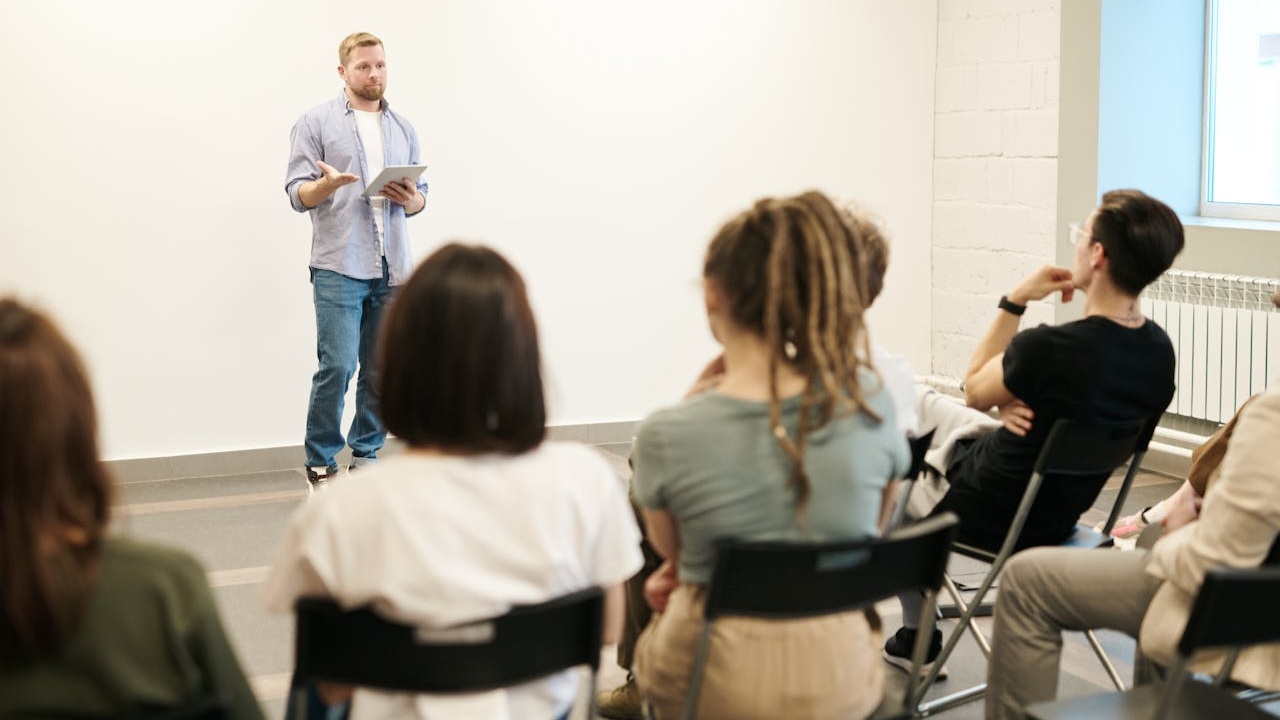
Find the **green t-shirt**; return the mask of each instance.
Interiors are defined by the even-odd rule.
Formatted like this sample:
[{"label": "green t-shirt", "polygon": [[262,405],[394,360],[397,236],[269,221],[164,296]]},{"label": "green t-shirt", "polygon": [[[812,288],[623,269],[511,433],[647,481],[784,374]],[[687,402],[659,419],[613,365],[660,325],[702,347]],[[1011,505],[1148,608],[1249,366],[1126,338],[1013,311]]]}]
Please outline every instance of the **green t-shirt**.
[{"label": "green t-shirt", "polygon": [[33,663],[0,670],[0,719],[95,717],[128,717],[142,707],[175,707],[197,699],[217,694],[227,703],[230,718],[258,720],[264,717],[224,633],[204,571],[194,559],[178,550],[115,538],[104,541],[99,575],[83,621],[69,642],[54,655]]},{"label": "green t-shirt", "polygon": [[[708,583],[714,562],[716,542],[724,540],[832,541],[875,536],[883,488],[891,478],[905,475],[910,461],[905,435],[897,428],[892,401],[872,374],[864,371],[860,380],[868,406],[880,417],[879,423],[864,413],[840,416],[807,437],[804,459],[810,490],[802,527],[796,523],[796,494],[787,484],[793,465],[771,431],[768,403],[735,399],[712,391],[651,415],[639,428],[632,457],[634,467],[633,494],[641,506],[670,510],[678,523],[681,548],[678,572],[681,582]],[[794,437],[800,397],[785,399],[781,405],[783,421]]]}]

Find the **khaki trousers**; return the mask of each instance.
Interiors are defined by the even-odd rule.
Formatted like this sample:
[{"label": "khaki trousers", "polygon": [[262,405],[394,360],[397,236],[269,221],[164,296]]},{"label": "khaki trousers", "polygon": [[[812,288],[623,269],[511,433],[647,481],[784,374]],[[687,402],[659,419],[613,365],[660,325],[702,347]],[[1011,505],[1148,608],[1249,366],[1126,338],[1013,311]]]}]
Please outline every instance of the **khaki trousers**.
[{"label": "khaki trousers", "polygon": [[1128,551],[1052,548],[1037,548],[1020,552],[1009,560],[1001,574],[994,621],[985,715],[988,720],[1023,720],[1025,706],[1057,697],[1063,630],[1112,629],[1137,637],[1148,606],[1162,582],[1145,571],[1149,554],[1143,550]]},{"label": "khaki trousers", "polygon": [[[861,610],[811,619],[779,621],[734,617],[718,619],[713,630],[697,716],[701,720],[860,720],[869,716],[881,702],[884,688],[884,664],[880,658],[881,632],[873,630]],[[671,720],[682,716],[697,642],[704,623],[705,586],[682,584],[673,592],[665,612],[654,614],[636,647],[635,674],[639,688],[652,705],[659,720]]]}]

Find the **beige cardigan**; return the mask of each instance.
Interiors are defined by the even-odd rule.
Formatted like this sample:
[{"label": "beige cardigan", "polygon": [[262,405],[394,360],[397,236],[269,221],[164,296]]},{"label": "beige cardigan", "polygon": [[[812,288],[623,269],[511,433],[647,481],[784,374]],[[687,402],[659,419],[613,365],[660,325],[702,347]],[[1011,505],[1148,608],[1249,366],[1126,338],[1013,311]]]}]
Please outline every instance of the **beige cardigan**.
[{"label": "beige cardigan", "polygon": [[[1280,530],[1280,384],[1275,384],[1244,410],[1227,450],[1218,476],[1208,490],[1199,519],[1165,536],[1154,547],[1146,571],[1165,581],[1151,602],[1141,628],[1140,641],[1143,652],[1164,666],[1172,663],[1194,599],[1207,570],[1217,567],[1259,567]],[[1280,643],[1250,647],[1241,653],[1231,677],[1252,686],[1275,690],[1280,688]],[[1199,652],[1190,667],[1199,672],[1215,672],[1222,666],[1223,652]]]}]

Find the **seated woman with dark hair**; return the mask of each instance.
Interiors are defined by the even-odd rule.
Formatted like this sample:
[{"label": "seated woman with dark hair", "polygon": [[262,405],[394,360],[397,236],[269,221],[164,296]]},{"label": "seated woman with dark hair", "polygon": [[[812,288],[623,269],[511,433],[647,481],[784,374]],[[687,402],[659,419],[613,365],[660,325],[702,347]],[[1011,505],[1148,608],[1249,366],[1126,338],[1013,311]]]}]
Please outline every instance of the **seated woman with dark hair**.
[{"label": "seated woman with dark hair", "polygon": [[0,300],[0,718],[144,717],[182,708],[219,706],[230,717],[254,720],[263,716],[223,631],[204,571],[195,560],[180,551],[107,536],[113,484],[98,457],[95,409],[87,375],[77,353],[49,319],[13,299]]},{"label": "seated woman with dark hair", "polygon": [[[789,198],[764,199],[728,222],[710,243],[704,265],[705,307],[712,335],[723,346],[723,375],[714,388],[651,416],[641,425],[633,452],[633,493],[643,508],[651,544],[667,561],[647,581],[646,594],[656,612],[637,644],[634,670],[637,684],[661,720],[680,716],[685,701],[717,542],[728,540],[832,541],[876,536],[890,481],[906,471],[909,461],[905,437],[897,427],[891,397],[868,364],[868,341],[861,318],[871,295],[867,282],[867,239],[877,232],[871,223],[836,206],[819,192]],[[856,611],[809,619],[783,621],[724,617],[713,635],[697,717],[706,720],[865,718],[882,702],[884,672],[879,657],[880,632],[874,614]]]},{"label": "seated woman with dark hair", "polygon": [[[378,379],[384,423],[409,449],[316,496],[295,515],[265,586],[271,608],[288,611],[300,596],[331,596],[346,608],[368,604],[389,619],[430,628],[450,627],[501,615],[515,605],[535,604],[595,585],[606,588],[606,642],[613,642],[621,623],[621,583],[640,567],[639,537],[622,482],[596,450],[577,444],[545,441],[545,407],[536,327],[520,274],[500,255],[489,248],[449,244],[428,257],[399,292],[382,324]],[[354,717],[472,717],[547,720],[566,716],[579,690],[573,671],[503,690],[465,697],[416,696],[357,689],[351,709]],[[343,693],[325,693],[329,699],[344,699]]]}]

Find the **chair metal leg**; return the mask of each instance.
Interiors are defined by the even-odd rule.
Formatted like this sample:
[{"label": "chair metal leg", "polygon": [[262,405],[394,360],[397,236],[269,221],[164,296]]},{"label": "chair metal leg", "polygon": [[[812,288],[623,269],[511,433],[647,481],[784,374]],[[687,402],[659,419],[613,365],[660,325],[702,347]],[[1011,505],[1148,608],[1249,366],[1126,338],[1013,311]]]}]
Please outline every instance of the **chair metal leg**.
[{"label": "chair metal leg", "polygon": [[[959,611],[960,625],[953,636],[957,639],[950,643],[951,650],[944,648],[938,659],[948,656],[958,642],[958,637],[966,629],[971,633],[985,657],[989,658],[991,652],[989,643],[985,637],[972,621],[982,606],[980,601],[981,595],[974,595],[973,604],[966,603],[959,589],[949,575],[944,575],[944,582],[955,603],[955,609]],[[986,591],[980,591],[983,595]]]},{"label": "chair metal leg", "polygon": [[588,711],[587,718],[594,720],[597,716],[596,707],[598,672],[598,668],[592,668],[590,674],[590,678],[588,686]]},{"label": "chair metal leg", "polygon": [[927,703],[921,703],[920,699],[936,681],[943,665],[955,648],[967,627],[982,651],[985,657],[990,658],[990,645],[972,619],[982,597],[994,580],[994,572],[989,572],[978,589],[972,605],[966,604],[958,588],[948,574],[944,576],[944,586],[962,613],[957,629],[947,639],[933,665],[917,692],[916,705],[916,716],[923,717],[980,699],[985,695],[986,684],[981,684]]},{"label": "chair metal leg", "polygon": [[[938,612],[939,617],[943,619],[957,619],[961,617],[963,613],[963,609],[954,605],[944,605],[939,607]],[[989,602],[979,603],[974,613],[974,617],[989,617],[993,615],[994,611],[994,604]]]},{"label": "chair metal leg", "polygon": [[922,718],[937,714],[945,711],[984,698],[987,687],[986,682],[926,703],[922,703],[917,706],[916,717]]},{"label": "chair metal leg", "polygon": [[1112,662],[1101,645],[1094,631],[1091,629],[1085,631],[1085,635],[1096,656],[1097,656],[1111,680],[1118,691],[1123,692],[1127,689],[1123,680]]},{"label": "chair metal leg", "polygon": [[[912,654],[912,664],[903,696],[903,709],[910,717],[923,695],[923,691],[917,692],[921,685],[920,669],[924,663],[931,638],[922,632],[917,632]],[[934,616],[936,601],[936,591],[930,591],[926,594],[919,621],[921,628]]]}]

